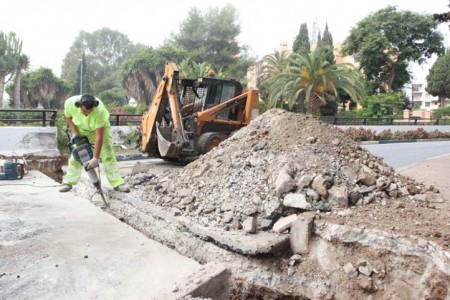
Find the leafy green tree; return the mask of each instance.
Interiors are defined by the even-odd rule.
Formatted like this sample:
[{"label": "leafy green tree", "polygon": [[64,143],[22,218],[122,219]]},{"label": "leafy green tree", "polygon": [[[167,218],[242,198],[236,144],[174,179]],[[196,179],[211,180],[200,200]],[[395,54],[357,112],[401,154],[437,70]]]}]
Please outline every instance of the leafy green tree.
[{"label": "leafy green tree", "polygon": [[439,98],[440,107],[443,108],[445,105],[445,100],[450,97],[450,52],[448,49],[445,54],[437,58],[437,59],[431,68],[430,67],[429,73],[426,78],[427,84],[426,91],[434,96],[438,96]]},{"label": "leafy green tree", "polygon": [[101,92],[97,95],[103,102],[107,107],[120,107],[128,104],[128,103],[122,89],[114,88],[113,89],[103,90],[105,91]]},{"label": "leafy green tree", "polygon": [[181,24],[179,33],[173,36],[172,38],[175,44],[179,45],[189,53],[189,58],[194,61],[198,63],[204,62],[207,50],[206,49],[205,44],[207,28],[206,22],[201,12],[198,8],[192,8],[188,13],[188,17]]},{"label": "leafy green tree", "polygon": [[405,108],[405,99],[401,92],[394,93],[383,93],[371,95],[361,99],[359,103],[361,104],[363,108],[355,111],[355,114],[360,117],[386,117],[401,116],[404,108]]},{"label": "leafy green tree", "polygon": [[6,77],[13,74],[16,70],[21,56],[22,46],[22,41],[16,37],[15,33],[11,32],[7,34],[1,31],[0,32],[0,108],[4,107],[3,106],[3,96],[5,88],[5,84],[10,80],[6,80]]},{"label": "leafy green tree", "polygon": [[237,37],[240,33],[240,26],[237,19],[237,11],[232,5],[226,5],[222,8],[209,8],[204,15],[196,8],[191,9],[186,20],[180,24],[180,32],[172,36],[171,42],[182,47],[188,54],[190,61],[198,63],[210,63],[214,70],[221,70],[227,76],[233,77],[238,80],[242,80],[245,76],[247,68],[254,62],[254,58],[250,58],[246,53],[247,49],[246,45],[240,46],[237,42]]},{"label": "leafy green tree", "polygon": [[302,23],[300,26],[299,32],[295,39],[293,43],[293,52],[298,53],[303,49],[307,50],[309,52],[311,48],[309,37],[308,28],[306,23]]},{"label": "leafy green tree", "polygon": [[187,55],[186,51],[178,45],[171,43],[167,43],[158,49],[154,49],[150,47],[143,47],[140,49],[123,63],[120,70],[121,85],[125,91],[126,95],[135,99],[139,103],[149,105],[164,72],[165,64],[169,61],[173,61],[177,63],[184,60]]},{"label": "leafy green tree", "polygon": [[334,102],[339,95],[337,90],[342,90],[348,94],[355,102],[363,97],[365,90],[363,75],[350,64],[330,64],[327,60],[327,52],[322,48],[318,48],[309,53],[304,50],[300,54],[294,53],[289,58],[289,63],[287,70],[276,75],[272,82],[269,103],[272,107],[277,105],[278,101],[287,102],[290,108],[297,106],[300,111],[315,115],[320,115],[321,108],[328,102]]},{"label": "leafy green tree", "polygon": [[410,62],[423,63],[435,53],[443,53],[443,36],[436,30],[437,24],[430,16],[414,13],[407,11],[397,11],[395,7],[389,6],[368,16],[358,23],[356,27],[352,29],[343,46],[343,54],[354,55],[371,85],[371,92],[380,91],[389,92],[399,90],[412,78],[407,68]]},{"label": "leafy green tree", "polygon": [[440,54],[443,50],[443,36],[437,29],[437,22],[433,21],[431,16],[419,14],[407,11],[397,11],[395,7],[389,6],[370,15],[362,20],[352,29],[343,46],[343,54],[354,55],[371,84],[371,92],[389,92],[399,90],[412,78],[407,68],[410,62],[423,63],[435,53]]},{"label": "leafy green tree", "polygon": [[26,91],[25,93],[21,93],[23,97],[26,95],[27,99],[23,102],[25,107],[35,108],[40,104],[44,109],[55,108],[59,108],[63,107],[64,102],[71,93],[71,86],[66,82],[60,79],[54,75],[51,69],[41,67],[38,69],[24,75],[22,82],[23,82],[23,86]]},{"label": "leafy green tree", "polygon": [[198,63],[194,61],[192,62],[188,59],[186,59],[179,64],[180,77],[185,78],[191,78],[204,77],[208,76],[209,71],[214,71],[214,76],[219,78],[223,77],[223,75],[221,71],[217,72],[213,70],[212,66],[209,62]]},{"label": "leafy green tree", "polygon": [[115,76],[114,73],[119,69],[120,65],[136,51],[136,47],[125,34],[119,32],[108,28],[104,28],[90,33],[81,31],[72,45],[63,62],[61,78],[70,83],[74,88],[73,93],[79,94],[79,86],[80,72],[80,59],[83,58],[83,92],[90,92],[97,94],[102,91],[99,86],[104,79],[110,76]]},{"label": "leafy green tree", "polygon": [[148,48],[146,49],[142,49],[130,58],[124,62],[121,68],[122,86],[125,90],[127,95],[134,98],[139,103],[144,103],[149,105],[153,95],[155,93],[157,86],[157,82],[161,79],[161,74],[158,72],[159,66],[153,49]]},{"label": "leafy green tree", "polygon": [[334,64],[335,62],[333,38],[328,28],[328,24],[326,24],[325,29],[323,35],[323,37],[318,36],[318,45],[316,46],[323,48],[326,53],[327,59],[327,60],[330,64]]},{"label": "leafy green tree", "polygon": [[332,34],[329,31],[328,24],[326,23],[325,29],[323,35],[323,36],[320,41],[319,45],[321,46],[325,46],[325,45],[329,46],[334,47]]}]

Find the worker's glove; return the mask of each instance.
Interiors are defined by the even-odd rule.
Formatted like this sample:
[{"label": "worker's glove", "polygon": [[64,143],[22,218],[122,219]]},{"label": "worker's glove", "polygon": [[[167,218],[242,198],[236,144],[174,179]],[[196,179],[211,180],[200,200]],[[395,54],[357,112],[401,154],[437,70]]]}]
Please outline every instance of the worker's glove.
[{"label": "worker's glove", "polygon": [[85,170],[88,170],[93,169],[99,166],[99,160],[95,158],[92,158],[92,159],[85,163],[84,168],[85,166]]}]

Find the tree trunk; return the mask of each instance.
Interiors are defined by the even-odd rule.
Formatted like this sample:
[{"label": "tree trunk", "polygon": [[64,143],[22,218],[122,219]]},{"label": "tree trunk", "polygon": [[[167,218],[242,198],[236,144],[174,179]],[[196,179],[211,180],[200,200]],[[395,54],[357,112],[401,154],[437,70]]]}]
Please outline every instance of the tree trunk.
[{"label": "tree trunk", "polygon": [[389,75],[389,79],[387,83],[386,91],[387,93],[391,93],[392,91],[392,85],[394,81],[396,75],[396,71],[395,68],[392,68],[390,73]]},{"label": "tree trunk", "polygon": [[21,71],[18,69],[16,73],[16,75],[14,83],[14,108],[16,109],[20,109],[21,107],[20,89],[21,83]]},{"label": "tree trunk", "polygon": [[438,102],[439,100],[439,108],[444,108],[445,106],[446,95],[439,95]]},{"label": "tree trunk", "polygon": [[3,109],[3,99],[4,89],[4,85],[5,75],[2,75],[1,73],[0,78],[0,109]]},{"label": "tree trunk", "polygon": [[320,108],[323,104],[322,100],[319,98],[317,94],[313,93],[312,93],[305,103],[306,113],[315,116],[320,116]]}]

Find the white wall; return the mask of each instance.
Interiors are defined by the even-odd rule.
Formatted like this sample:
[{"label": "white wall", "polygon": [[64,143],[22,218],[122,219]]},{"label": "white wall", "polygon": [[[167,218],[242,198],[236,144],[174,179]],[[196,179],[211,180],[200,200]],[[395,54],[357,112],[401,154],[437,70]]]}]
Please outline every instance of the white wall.
[{"label": "white wall", "polygon": [[60,155],[60,154],[57,148],[57,127],[7,127],[0,127],[0,135],[1,139],[0,144],[0,154],[8,157],[21,156],[28,156],[30,155],[55,157]]}]

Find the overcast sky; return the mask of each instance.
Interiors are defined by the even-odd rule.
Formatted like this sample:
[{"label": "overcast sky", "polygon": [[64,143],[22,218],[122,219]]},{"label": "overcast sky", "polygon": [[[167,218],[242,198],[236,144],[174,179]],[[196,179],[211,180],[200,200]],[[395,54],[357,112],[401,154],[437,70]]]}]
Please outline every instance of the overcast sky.
[{"label": "overcast sky", "polygon": [[[291,46],[300,28],[300,24],[306,22],[311,33],[314,21],[323,33],[326,21],[335,42],[342,42],[357,22],[372,13],[389,5],[395,6],[400,10],[408,10],[420,13],[440,13],[449,11],[449,0],[375,0],[371,1],[361,0],[315,0],[311,1],[289,0],[183,0],[162,1],[142,0],[81,0],[75,1],[53,0],[1,0],[2,8],[0,15],[0,32],[15,32],[23,42],[23,52],[30,57],[32,71],[42,66],[51,68],[59,77],[63,59],[81,30],[91,32],[105,27],[125,33],[134,43],[140,43],[158,48],[172,33],[177,33],[179,24],[186,19],[190,8],[196,7],[204,12],[211,7],[220,7],[229,3],[237,9],[241,27],[240,42],[251,47],[253,55],[260,58],[278,48],[281,43],[286,42]],[[438,26],[446,37],[446,47],[449,47],[449,23]]]}]

